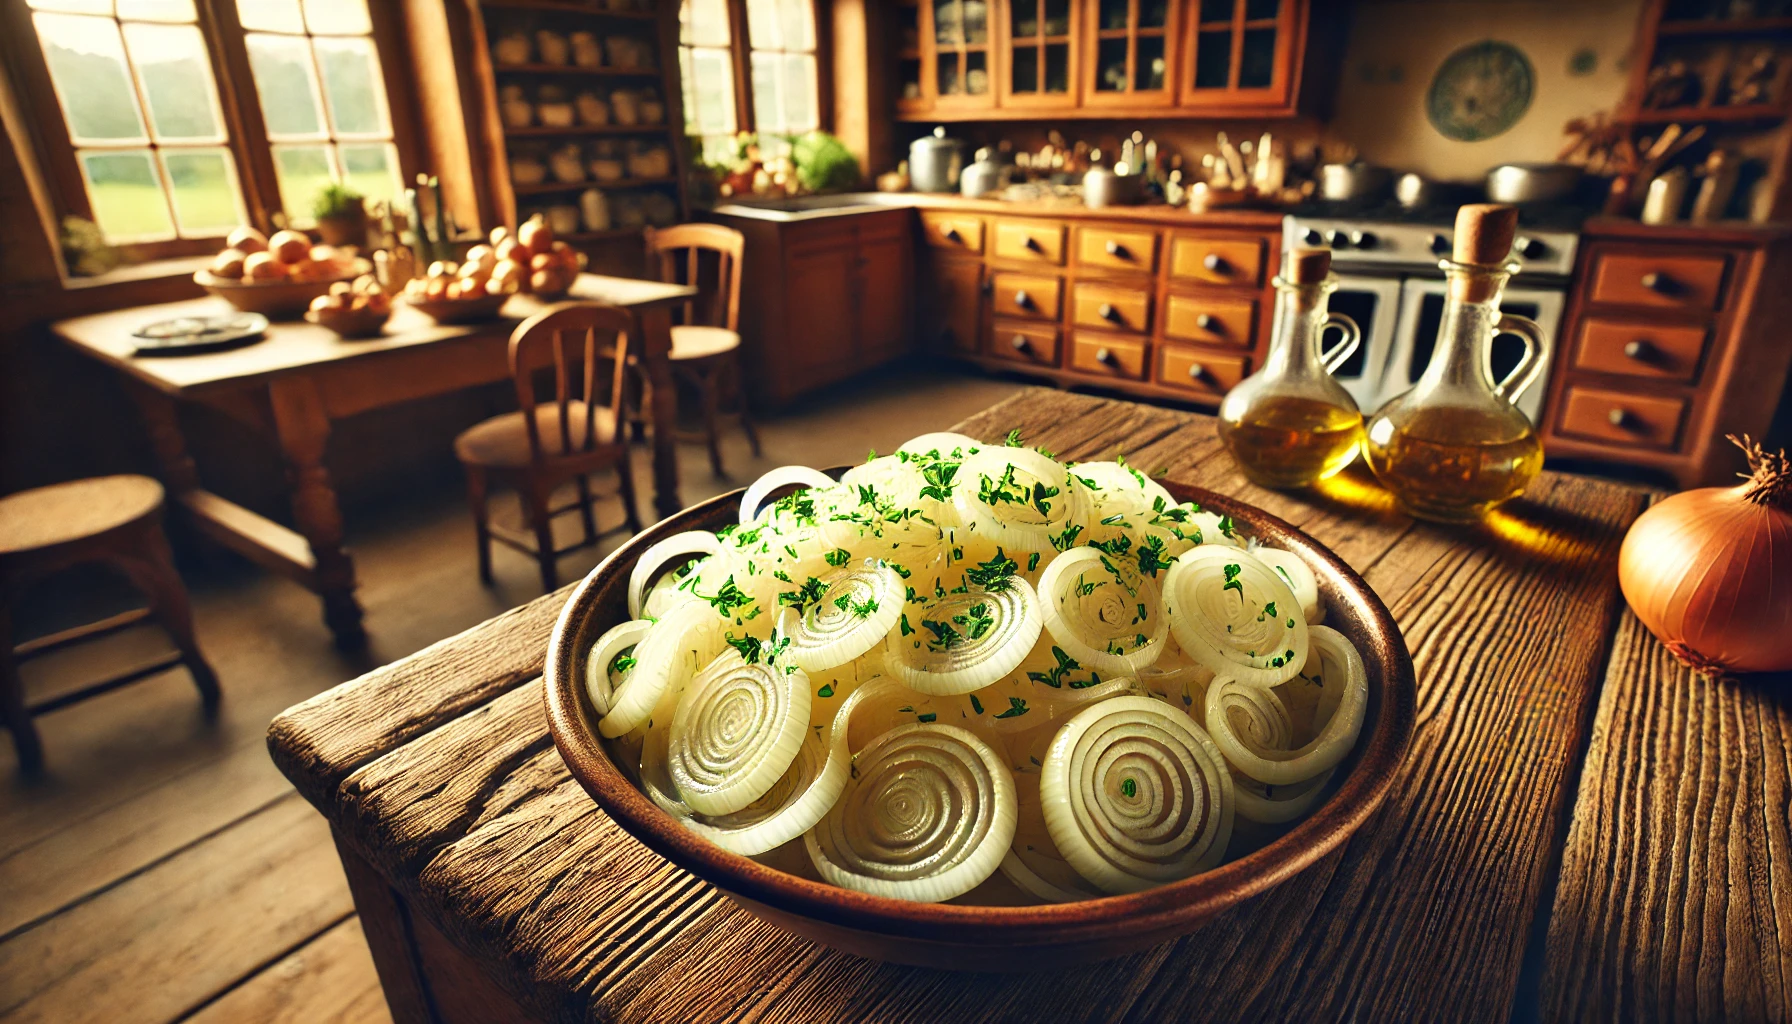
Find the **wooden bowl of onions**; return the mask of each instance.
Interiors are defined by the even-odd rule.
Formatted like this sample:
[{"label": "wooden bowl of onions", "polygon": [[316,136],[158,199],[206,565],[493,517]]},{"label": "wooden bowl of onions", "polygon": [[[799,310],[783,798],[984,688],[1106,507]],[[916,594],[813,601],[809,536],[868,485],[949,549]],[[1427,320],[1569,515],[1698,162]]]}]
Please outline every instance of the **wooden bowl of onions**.
[{"label": "wooden bowl of onions", "polygon": [[1410,740],[1417,704],[1412,664],[1390,613],[1364,581],[1332,552],[1277,517],[1215,493],[1152,482],[1121,462],[1065,466],[1036,451],[933,433],[842,475],[789,466],[654,525],[613,553],[574,590],[553,632],[545,670],[550,729],[571,772],[605,811],[646,846],[725,892],[753,914],[807,938],[865,957],[957,970],[1036,970],[1115,957],[1176,938],[1336,849],[1385,796]]}]

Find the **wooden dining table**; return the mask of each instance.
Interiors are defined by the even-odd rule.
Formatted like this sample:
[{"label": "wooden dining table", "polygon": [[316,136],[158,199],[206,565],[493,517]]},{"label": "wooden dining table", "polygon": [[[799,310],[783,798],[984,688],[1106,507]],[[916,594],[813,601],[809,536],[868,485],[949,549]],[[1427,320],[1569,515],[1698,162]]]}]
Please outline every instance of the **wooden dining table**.
[{"label": "wooden dining table", "polygon": [[[123,374],[144,419],[164,483],[188,521],[206,536],[319,594],[325,623],[340,646],[353,648],[365,641],[352,558],[344,546],[344,522],[325,455],[333,421],[371,410],[510,378],[507,340],[516,323],[548,306],[534,295],[518,294],[505,304],[496,320],[468,325],[442,325],[401,302],[380,337],[347,341],[325,327],[302,321],[274,322],[260,342],[191,356],[140,355],[132,332],[161,320],[229,314],[229,303],[215,297],[128,308],[53,323],[54,335]],[[599,301],[628,308],[635,316],[643,369],[649,380],[656,511],[664,517],[681,508],[675,450],[676,401],[669,361],[672,311],[696,293],[684,285],[582,273],[563,301]],[[202,488],[177,415],[180,402],[201,402],[276,440],[287,466],[292,502],[293,529]]]},{"label": "wooden dining table", "polygon": [[1549,472],[1478,527],[1443,527],[1412,521],[1356,467],[1315,490],[1280,494],[1245,482],[1207,416],[1031,388],[953,428],[992,441],[1013,431],[1069,460],[1113,458],[1248,501],[1298,526],[1356,567],[1392,611],[1415,663],[1419,705],[1413,741],[1384,801],[1334,853],[1177,941],[1126,957],[1047,972],[1005,975],[946,972],[871,961],[816,945],[769,925],[623,833],[571,777],[548,731],[540,671],[565,589],[288,710],[270,726],[269,745],[280,768],[329,821],[395,1021],[531,1020],[814,1022],[1233,1021],[1785,1020],[1792,1011],[1791,679],[1720,681],[1691,675],[1627,612],[1614,579],[1619,541],[1651,495],[1607,482]]}]

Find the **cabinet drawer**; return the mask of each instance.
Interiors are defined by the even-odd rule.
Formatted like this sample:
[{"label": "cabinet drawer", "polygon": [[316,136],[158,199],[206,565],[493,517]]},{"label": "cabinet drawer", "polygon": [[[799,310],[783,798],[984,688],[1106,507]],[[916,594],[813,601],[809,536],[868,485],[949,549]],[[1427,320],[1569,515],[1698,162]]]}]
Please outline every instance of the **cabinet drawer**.
[{"label": "cabinet drawer", "polygon": [[1212,284],[1256,287],[1261,284],[1264,256],[1264,243],[1260,241],[1233,239],[1221,239],[1179,234],[1173,237],[1170,245],[1169,270],[1171,278],[1192,280]]},{"label": "cabinet drawer", "polygon": [[1232,299],[1217,299],[1206,296],[1170,294],[1166,299],[1164,332],[1168,337],[1207,344],[1229,345],[1248,349],[1255,345],[1254,324],[1255,302]]},{"label": "cabinet drawer", "polygon": [[1710,310],[1719,306],[1728,259],[1721,255],[1684,255],[1671,253],[1607,252],[1599,255],[1594,265],[1591,297],[1594,302],[1689,310]]},{"label": "cabinet drawer", "polygon": [[1147,289],[1080,281],[1074,285],[1072,321],[1079,326],[1144,333],[1148,332],[1151,296]]},{"label": "cabinet drawer", "polygon": [[924,236],[928,244],[938,248],[975,253],[983,252],[983,220],[979,217],[930,211],[920,213]]},{"label": "cabinet drawer", "polygon": [[1078,230],[1077,257],[1079,264],[1086,266],[1151,273],[1155,271],[1157,235],[1153,232],[1081,226]]},{"label": "cabinet drawer", "polygon": [[1167,387],[1220,398],[1246,376],[1248,361],[1243,357],[1219,354],[1188,346],[1171,344],[1163,347],[1158,362],[1157,382]]},{"label": "cabinet drawer", "polygon": [[1582,322],[1573,365],[1578,370],[1679,381],[1691,384],[1695,380],[1709,332],[1706,327],[1662,325],[1589,317]]},{"label": "cabinet drawer", "polygon": [[1628,394],[1616,391],[1586,388],[1570,385],[1565,392],[1561,421],[1562,433],[1621,445],[1673,449],[1677,443],[1688,402],[1683,398]]},{"label": "cabinet drawer", "polygon": [[1001,220],[996,222],[992,256],[1002,259],[1039,263],[1060,266],[1064,264],[1064,238],[1065,230],[1064,225],[1038,222]]},{"label": "cabinet drawer", "polygon": [[996,316],[1011,316],[1050,320],[1057,320],[1060,314],[1060,298],[1061,282],[1060,278],[1009,272],[995,272],[992,310]]},{"label": "cabinet drawer", "polygon": [[1019,362],[1054,368],[1058,362],[1058,330],[1054,327],[1020,321],[995,321],[992,326],[990,354]]},{"label": "cabinet drawer", "polygon": [[1146,346],[1143,341],[1120,335],[1110,335],[1079,331],[1072,336],[1070,364],[1073,369],[1089,374],[1138,380],[1145,380],[1147,375]]}]

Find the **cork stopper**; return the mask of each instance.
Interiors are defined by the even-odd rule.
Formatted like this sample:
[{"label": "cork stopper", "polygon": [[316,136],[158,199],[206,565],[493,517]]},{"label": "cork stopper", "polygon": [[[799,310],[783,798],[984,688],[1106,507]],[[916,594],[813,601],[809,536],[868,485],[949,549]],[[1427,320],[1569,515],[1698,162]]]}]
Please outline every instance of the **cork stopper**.
[{"label": "cork stopper", "polygon": [[1509,257],[1516,232],[1518,211],[1514,206],[1499,204],[1468,204],[1458,210],[1454,233],[1453,257],[1454,262],[1487,265],[1503,265]]},{"label": "cork stopper", "polygon": [[1285,253],[1283,277],[1289,282],[1297,285],[1311,285],[1323,282],[1329,274],[1332,256],[1330,249],[1299,247]]}]

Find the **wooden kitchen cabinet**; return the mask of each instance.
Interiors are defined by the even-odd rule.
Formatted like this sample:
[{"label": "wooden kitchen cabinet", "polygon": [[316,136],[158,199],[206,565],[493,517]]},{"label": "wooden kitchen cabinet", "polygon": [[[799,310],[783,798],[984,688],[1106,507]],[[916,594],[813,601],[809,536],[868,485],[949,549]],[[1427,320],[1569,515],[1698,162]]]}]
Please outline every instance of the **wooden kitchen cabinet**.
[{"label": "wooden kitchen cabinet", "polygon": [[1133,111],[1142,108],[1171,106],[1176,102],[1177,20],[1180,11],[1200,3],[1177,3],[1170,0],[1087,0],[1082,105],[1088,109]]},{"label": "wooden kitchen cabinet", "polygon": [[929,253],[922,261],[922,279],[918,297],[922,322],[921,343],[935,350],[958,355],[975,355],[983,351],[984,268],[981,262]]},{"label": "wooden kitchen cabinet", "polygon": [[711,215],[747,236],[742,269],[741,331],[749,389],[755,404],[776,407],[907,354],[913,334],[913,213],[894,209],[860,214],[781,222],[741,216]]},{"label": "wooden kitchen cabinet", "polygon": [[1228,116],[1293,114],[1302,54],[1306,44],[1308,5],[1290,0],[1199,0],[1190,4],[1178,96],[1179,107],[1201,114],[1222,111]]}]

